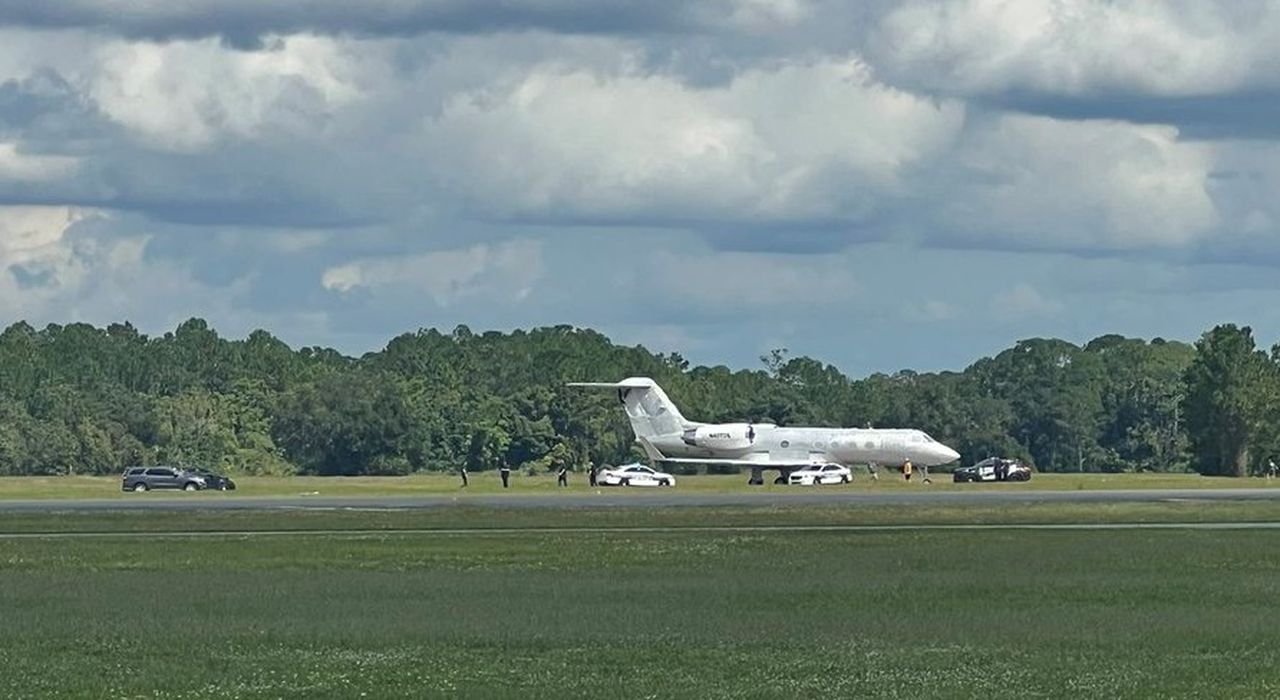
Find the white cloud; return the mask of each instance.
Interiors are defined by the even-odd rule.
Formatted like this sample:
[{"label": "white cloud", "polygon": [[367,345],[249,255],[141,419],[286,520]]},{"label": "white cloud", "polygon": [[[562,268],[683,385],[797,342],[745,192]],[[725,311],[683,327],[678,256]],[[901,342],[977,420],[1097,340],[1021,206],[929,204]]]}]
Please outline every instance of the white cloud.
[{"label": "white cloud", "polygon": [[955,94],[985,94],[1019,90],[1069,95],[1088,95],[1105,92],[1133,92],[1164,96],[1219,94],[1280,83],[1276,69],[1280,61],[1280,9],[1275,3],[1248,3],[1229,0],[1198,2],[1171,0],[919,0],[900,6],[885,17],[874,40],[877,63],[905,82]]},{"label": "white cloud", "polygon": [[516,78],[453,96],[438,119],[426,123],[426,135],[435,170],[448,188],[467,197],[477,210],[506,216],[637,221],[787,221],[813,219],[859,220],[875,205],[875,195],[893,189],[905,169],[922,161],[951,141],[964,119],[960,104],[923,99],[877,84],[856,59],[787,64],[742,72],[725,87],[697,88],[670,76],[627,71],[601,74],[585,68],[542,64]]},{"label": "white cloud", "polygon": [[[176,319],[191,315],[197,300],[211,298],[208,290],[195,283],[180,265],[147,262],[145,255],[150,239],[148,235],[98,236],[86,234],[83,227],[110,223],[108,215],[98,210],[60,206],[0,206],[0,315],[7,318],[50,319],[59,322],[84,319],[102,322],[132,318],[161,306]],[[232,295],[230,290],[221,290],[217,298],[229,303]]]},{"label": "white cloud", "polygon": [[148,145],[181,151],[203,150],[221,137],[255,138],[270,129],[285,137],[321,133],[334,111],[361,97],[359,62],[347,50],[350,44],[330,38],[297,35],[274,40],[260,51],[231,51],[214,39],[162,43],[113,41],[98,49],[98,67],[86,77],[88,94],[109,118],[137,133]]},{"label": "white cloud", "polygon": [[324,270],[320,283],[327,289],[339,292],[349,292],[359,288],[375,290],[384,287],[405,287],[424,291],[440,306],[448,306],[462,300],[479,297],[494,301],[520,301],[527,298],[542,275],[541,245],[534,240],[514,240],[498,244],[480,244],[469,248],[387,258],[362,259]]},{"label": "white cloud", "polygon": [[1176,128],[1107,121],[1067,121],[1018,115],[1002,115],[978,129],[964,142],[954,158],[955,180],[947,183],[946,202],[939,210],[939,222],[966,229],[970,235],[997,247],[1003,241],[1022,247],[1074,250],[1132,250],[1152,247],[1175,248],[1214,234],[1218,213],[1206,187],[1213,164],[1211,147],[1201,143],[1179,141]]},{"label": "white cloud", "polygon": [[[69,228],[86,216],[87,212],[67,207],[0,207],[0,309],[10,314],[20,314],[23,310],[46,302],[69,290],[73,291],[83,284],[86,272],[85,265],[66,238]],[[38,280],[35,285],[28,280]]]}]

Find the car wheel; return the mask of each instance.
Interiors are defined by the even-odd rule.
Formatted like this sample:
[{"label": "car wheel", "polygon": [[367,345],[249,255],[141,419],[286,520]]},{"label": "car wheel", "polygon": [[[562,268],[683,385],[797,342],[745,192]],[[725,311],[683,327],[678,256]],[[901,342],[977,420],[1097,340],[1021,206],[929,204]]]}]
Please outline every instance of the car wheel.
[{"label": "car wheel", "polygon": [[671,480],[663,480],[660,484],[665,487],[670,487],[673,485]]},{"label": "car wheel", "polygon": [[846,484],[851,482],[851,477],[849,476],[843,476],[842,479],[842,483]]},{"label": "car wheel", "polygon": [[134,485],[132,490],[135,492],[147,492],[148,488],[147,484],[143,482],[139,482]]},{"label": "car wheel", "polygon": [[620,480],[619,485],[624,487],[630,485],[630,480],[626,478],[624,478]]},{"label": "car wheel", "polygon": [[192,492],[197,491],[199,487],[196,483],[192,482],[187,482],[183,487],[184,491]]}]

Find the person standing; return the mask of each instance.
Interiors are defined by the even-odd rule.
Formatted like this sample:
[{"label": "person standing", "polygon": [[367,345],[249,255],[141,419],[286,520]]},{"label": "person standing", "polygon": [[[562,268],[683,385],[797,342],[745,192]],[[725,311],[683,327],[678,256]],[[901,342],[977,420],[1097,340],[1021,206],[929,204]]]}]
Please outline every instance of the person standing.
[{"label": "person standing", "polygon": [[1277,474],[1277,466],[1273,458],[1269,458],[1268,463],[1268,469],[1267,476],[1272,479],[1276,478]]},{"label": "person standing", "polygon": [[590,487],[597,487],[597,468],[593,463],[589,463],[588,467],[589,483]]},{"label": "person standing", "polygon": [[509,487],[510,467],[504,464],[499,468],[499,473],[502,483],[502,487],[505,489]]},{"label": "person standing", "polygon": [[904,462],[903,467],[903,473],[905,481],[910,481],[912,474],[913,466],[909,459]]},{"label": "person standing", "polygon": [[867,467],[868,473],[872,480],[878,481],[878,472],[874,464],[868,462]]},{"label": "person standing", "polygon": [[567,487],[567,466],[562,464],[559,469],[557,475],[557,485],[560,487]]},{"label": "person standing", "polygon": [[459,474],[461,478],[461,486],[465,489],[468,485],[468,474],[467,469],[465,465],[460,467]]}]

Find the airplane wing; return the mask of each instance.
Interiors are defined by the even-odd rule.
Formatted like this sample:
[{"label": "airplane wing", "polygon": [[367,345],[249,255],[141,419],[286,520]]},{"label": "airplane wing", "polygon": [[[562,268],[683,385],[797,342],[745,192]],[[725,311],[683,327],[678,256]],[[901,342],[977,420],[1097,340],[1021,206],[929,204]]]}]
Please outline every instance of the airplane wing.
[{"label": "airplane wing", "polygon": [[813,460],[801,460],[791,459],[787,460],[763,459],[725,459],[703,458],[674,458],[665,456],[646,438],[641,437],[637,439],[651,462],[743,466],[769,468],[796,468],[808,466],[818,463]]},{"label": "airplane wing", "polygon": [[679,463],[721,465],[743,466],[767,468],[797,468],[824,463],[810,460],[757,460],[723,459],[676,458],[659,457],[655,461],[667,463]]}]

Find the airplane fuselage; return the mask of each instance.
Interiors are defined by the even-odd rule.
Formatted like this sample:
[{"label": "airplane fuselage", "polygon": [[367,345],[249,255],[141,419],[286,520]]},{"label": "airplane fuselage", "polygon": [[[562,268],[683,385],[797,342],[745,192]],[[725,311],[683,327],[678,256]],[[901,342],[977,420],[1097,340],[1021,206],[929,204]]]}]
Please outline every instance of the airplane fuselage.
[{"label": "airplane fuselage", "polygon": [[792,427],[743,424],[711,425],[703,424],[682,433],[651,436],[648,440],[667,457],[691,459],[735,459],[767,464],[779,461],[822,463],[899,465],[908,460],[921,466],[936,466],[956,460],[955,452],[919,430]]}]

